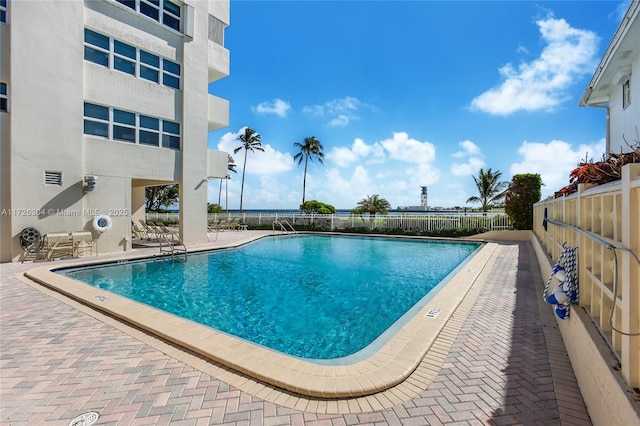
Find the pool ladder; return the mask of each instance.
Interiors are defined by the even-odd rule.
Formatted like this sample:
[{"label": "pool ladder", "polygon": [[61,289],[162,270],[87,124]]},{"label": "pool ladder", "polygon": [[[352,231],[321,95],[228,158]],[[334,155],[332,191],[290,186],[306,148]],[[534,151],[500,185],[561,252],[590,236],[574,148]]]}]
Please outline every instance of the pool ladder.
[{"label": "pool ladder", "polygon": [[[187,250],[185,244],[178,238],[176,241],[173,234],[161,233],[158,238],[160,250],[161,253],[170,253],[172,258],[177,254],[184,254],[185,261],[187,257]],[[164,242],[165,246],[162,246]]]},{"label": "pool ladder", "polygon": [[296,234],[297,232],[295,229],[288,221],[285,220],[281,221],[277,220],[273,222],[272,228],[275,233],[276,227],[277,226],[281,232],[287,233],[292,233]]}]

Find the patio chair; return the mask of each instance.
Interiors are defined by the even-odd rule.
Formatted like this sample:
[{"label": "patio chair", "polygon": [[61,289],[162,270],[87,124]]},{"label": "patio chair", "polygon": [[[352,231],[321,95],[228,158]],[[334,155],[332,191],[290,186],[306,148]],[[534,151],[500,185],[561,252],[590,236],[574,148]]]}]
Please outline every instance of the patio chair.
[{"label": "patio chair", "polygon": [[131,230],[133,237],[141,239],[146,239],[148,238],[146,232],[143,228],[139,228],[132,220],[131,222],[131,226],[132,226]]},{"label": "patio chair", "polygon": [[240,228],[239,218],[237,217],[233,217],[227,224],[227,229],[234,230],[239,230]]},{"label": "patio chair", "polygon": [[155,225],[157,230],[168,238],[172,241],[176,242],[181,240],[180,239],[179,232],[178,232],[167,227],[167,226],[160,222],[150,222]]},{"label": "patio chair", "polygon": [[216,232],[220,230],[221,228],[222,219],[218,219],[217,222],[213,223],[214,222],[209,222],[207,226],[208,232]]},{"label": "patio chair", "polygon": [[56,258],[70,258],[74,256],[74,248],[71,236],[68,232],[53,232],[46,234],[47,259],[52,260]]},{"label": "patio chair", "polygon": [[142,226],[147,238],[147,240],[156,240],[160,237],[158,237],[158,232],[155,228],[155,225],[151,226],[145,221],[143,219],[139,219],[139,221],[141,225]]},{"label": "patio chair", "polygon": [[74,257],[78,257],[84,254],[88,251],[90,255],[95,252],[96,257],[98,255],[97,244],[97,240],[93,238],[92,232],[88,231],[73,231],[71,234],[74,252]]}]

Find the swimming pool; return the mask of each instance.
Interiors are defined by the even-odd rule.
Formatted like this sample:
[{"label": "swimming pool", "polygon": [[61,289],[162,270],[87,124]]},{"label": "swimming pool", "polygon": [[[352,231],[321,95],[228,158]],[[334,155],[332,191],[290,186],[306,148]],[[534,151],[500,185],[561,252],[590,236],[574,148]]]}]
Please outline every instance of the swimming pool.
[{"label": "swimming pool", "polygon": [[301,235],[294,237],[272,237],[230,250],[190,254],[185,262],[162,259],[129,262],[110,265],[57,270],[58,273],[238,337],[293,356],[316,360],[345,358],[364,350],[360,358],[379,348],[390,335],[427,303],[446,281],[447,277],[477,250],[481,243],[469,242],[339,236]]},{"label": "swimming pool", "polygon": [[[399,327],[392,326],[385,334],[391,336],[376,349],[362,358],[343,363],[333,363],[347,358],[320,362],[290,356],[217,330],[67,277],[56,272],[69,267],[147,260],[157,255],[157,248],[152,248],[104,255],[97,259],[89,257],[66,261],[41,263],[25,272],[24,278],[53,291],[78,309],[108,324],[112,324],[133,337],[190,365],[198,370],[238,387],[259,398],[268,399],[275,395],[279,401],[283,394],[272,392],[273,389],[285,389],[289,399],[296,399],[296,395],[311,397],[312,401],[327,400],[327,404],[336,402],[338,398],[351,398],[376,394],[401,384],[411,375],[411,384],[402,384],[402,392],[412,392],[418,380],[422,389],[434,379],[441,361],[462,318],[467,315],[469,304],[460,309],[464,298],[477,298],[480,287],[475,284],[489,278],[486,269],[496,261],[499,244],[484,241],[482,247],[446,279],[447,283],[439,289],[427,303]],[[225,233],[209,243],[189,247],[191,257],[196,251],[217,250],[239,247],[264,238],[270,238],[272,231],[249,231]],[[419,237],[409,239],[427,240]],[[403,240],[407,237],[394,237]]]}]

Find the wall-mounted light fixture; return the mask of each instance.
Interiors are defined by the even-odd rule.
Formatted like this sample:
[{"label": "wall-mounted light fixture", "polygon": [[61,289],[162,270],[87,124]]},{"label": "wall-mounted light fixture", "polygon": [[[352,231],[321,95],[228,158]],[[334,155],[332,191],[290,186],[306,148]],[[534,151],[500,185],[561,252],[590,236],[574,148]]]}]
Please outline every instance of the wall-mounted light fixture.
[{"label": "wall-mounted light fixture", "polygon": [[84,177],[84,183],[83,188],[84,192],[90,192],[94,190],[97,182],[98,181],[98,177],[94,175],[88,175]]}]

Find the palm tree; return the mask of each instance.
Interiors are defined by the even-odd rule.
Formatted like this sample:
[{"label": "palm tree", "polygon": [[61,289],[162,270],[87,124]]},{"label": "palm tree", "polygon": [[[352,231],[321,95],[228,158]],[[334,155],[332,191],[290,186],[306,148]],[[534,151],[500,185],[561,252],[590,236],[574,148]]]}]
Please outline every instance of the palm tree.
[{"label": "palm tree", "polygon": [[323,147],[322,143],[313,136],[304,139],[304,144],[297,142],[293,143],[295,147],[300,148],[300,151],[294,156],[294,160],[297,160],[298,165],[300,165],[304,159],[305,164],[304,169],[303,187],[302,202],[303,206],[305,202],[306,180],[307,169],[309,158],[312,162],[314,158],[318,159],[319,163],[323,164],[324,154],[322,151]]},{"label": "palm tree", "polygon": [[500,181],[502,174],[500,171],[492,172],[491,167],[485,172],[481,167],[478,177],[472,176],[479,192],[479,196],[473,196],[468,198],[466,202],[469,203],[482,203],[482,211],[486,213],[493,204],[501,201],[505,198],[508,182],[504,181]]},{"label": "palm tree", "polygon": [[385,198],[380,198],[378,194],[374,194],[371,196],[367,195],[367,197],[358,202],[358,206],[355,210],[360,213],[364,213],[368,212],[372,218],[378,213],[383,214],[387,214],[388,210],[391,206],[389,202]]},{"label": "palm tree", "polygon": [[[234,173],[238,172],[235,170],[237,166],[232,156],[228,154],[228,171],[230,171]],[[228,180],[232,177],[227,173],[226,177],[224,179],[225,181],[226,199],[225,207],[228,212]],[[221,199],[222,179],[221,177],[220,182],[219,195],[218,206],[221,206]]]},{"label": "palm tree", "polygon": [[238,153],[240,150],[245,149],[243,168],[241,187],[240,207],[238,208],[241,214],[243,210],[243,193],[246,167],[247,155],[248,151],[254,152],[256,150],[265,152],[261,145],[261,136],[251,128],[245,126],[244,132],[240,131],[236,139],[243,143],[238,147],[234,149],[234,154]]}]

